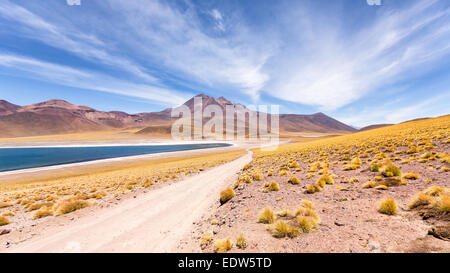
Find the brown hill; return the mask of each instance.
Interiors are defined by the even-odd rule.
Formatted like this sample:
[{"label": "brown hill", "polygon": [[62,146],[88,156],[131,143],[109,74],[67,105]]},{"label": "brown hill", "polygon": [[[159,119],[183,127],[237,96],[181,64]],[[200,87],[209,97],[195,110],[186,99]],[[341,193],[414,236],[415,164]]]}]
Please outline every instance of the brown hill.
[{"label": "brown hill", "polygon": [[343,133],[354,132],[357,130],[322,113],[317,113],[310,115],[283,114],[280,115],[280,131],[291,132],[303,132],[338,133]]},{"label": "brown hill", "polygon": [[[117,111],[106,112],[96,110],[87,106],[76,105],[63,100],[51,100],[21,107],[2,100],[0,104],[0,129],[3,137],[13,137],[30,136],[106,130],[114,128],[142,128],[137,134],[170,134],[170,128],[175,119],[171,117],[171,108],[158,112],[133,114]],[[280,115],[280,131],[293,132],[354,132],[355,129],[321,113],[310,115],[304,115],[284,114]],[[250,111],[242,105],[234,103],[223,97],[215,98],[200,93],[203,103],[203,109],[209,105],[218,105],[224,112],[226,106],[230,105],[235,107],[242,106],[242,111]],[[194,97],[184,103],[193,113],[194,107]],[[269,114],[269,127],[271,118]]]},{"label": "brown hill", "polygon": [[15,113],[20,107],[20,106],[12,104],[4,100],[0,100],[0,116],[9,115]]}]

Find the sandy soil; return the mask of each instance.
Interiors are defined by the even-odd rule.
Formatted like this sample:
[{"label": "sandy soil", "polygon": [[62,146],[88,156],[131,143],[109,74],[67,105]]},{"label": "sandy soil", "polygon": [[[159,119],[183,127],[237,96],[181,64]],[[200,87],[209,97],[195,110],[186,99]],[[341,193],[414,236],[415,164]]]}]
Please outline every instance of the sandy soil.
[{"label": "sandy soil", "polygon": [[26,229],[14,231],[0,237],[0,251],[5,252],[170,252],[183,251],[179,246],[179,241],[194,229],[194,222],[198,221],[208,208],[217,201],[220,191],[237,177],[237,174],[244,165],[251,161],[252,156],[250,152],[244,156],[236,160],[209,170],[198,175],[176,183],[138,195],[134,194],[114,204],[114,201],[99,208],[88,208],[63,216],[53,218]]},{"label": "sandy soil", "polygon": [[[373,178],[374,174],[368,171],[341,171],[341,164],[332,170],[338,177],[333,185],[327,185],[322,192],[311,194],[305,192],[307,186],[317,180],[317,176],[310,179],[306,178],[306,170],[295,174],[302,182],[298,185],[292,185],[288,183],[289,176],[275,177],[267,177],[262,181],[255,181],[249,184],[241,184],[236,190],[236,197],[220,207],[219,201],[210,207],[207,214],[198,223],[194,232],[184,238],[180,244],[186,252],[214,252],[214,247],[212,242],[201,249],[200,240],[202,234],[213,231],[213,240],[228,238],[235,242],[240,233],[246,238],[248,246],[246,249],[233,248],[230,252],[324,252],[328,253],[349,252],[450,252],[450,241],[441,240],[427,234],[434,225],[433,219],[423,220],[417,211],[409,211],[406,206],[414,195],[432,185],[450,187],[449,172],[438,171],[442,164],[434,162],[433,167],[415,162],[401,166],[404,173],[417,172],[421,176],[416,180],[409,180],[407,185],[392,187],[385,191],[373,189],[363,189],[362,185]],[[313,202],[322,220],[318,231],[302,234],[295,238],[274,238],[267,229],[268,225],[257,223],[257,216],[262,209],[269,205],[275,212],[287,209],[294,211],[300,206],[302,198]],[[398,214],[391,217],[377,212],[378,202],[385,197],[393,197],[400,206]],[[280,190],[263,194],[263,184],[274,180],[280,184]],[[349,177],[356,177],[360,180],[355,183],[345,183]],[[347,191],[340,191],[337,187],[345,187]],[[300,164],[303,169],[307,168],[307,164]],[[217,221],[219,225],[212,225],[213,220]],[[288,218],[278,218],[289,222]],[[340,175],[346,175],[343,180]]]}]

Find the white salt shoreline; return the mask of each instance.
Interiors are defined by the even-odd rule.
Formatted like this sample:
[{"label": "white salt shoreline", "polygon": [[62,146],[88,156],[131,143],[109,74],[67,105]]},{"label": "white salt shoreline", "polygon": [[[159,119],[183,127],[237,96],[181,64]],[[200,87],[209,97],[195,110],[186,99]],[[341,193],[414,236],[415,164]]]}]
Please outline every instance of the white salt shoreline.
[{"label": "white salt shoreline", "polygon": [[[136,161],[141,160],[162,158],[207,153],[213,151],[222,152],[219,150],[232,150],[245,149],[250,145],[242,143],[218,142],[179,142],[179,144],[199,144],[222,143],[230,144],[231,146],[187,150],[167,152],[140,155],[119,157],[104,159],[87,161],[75,163],[64,164],[41,167],[24,169],[10,171],[0,172],[0,177],[30,173],[57,170],[67,168],[74,168],[84,166],[118,162]],[[100,145],[95,145],[83,146],[75,145],[73,146],[45,146],[46,147],[100,147]],[[132,146],[121,143],[114,146]],[[165,145],[177,145],[173,143],[166,143]],[[154,143],[153,145],[163,145],[163,144]],[[36,146],[32,146],[29,148],[36,148]],[[102,146],[112,146],[110,144]],[[141,146],[140,144],[136,144],[136,146]],[[38,148],[43,148],[44,146],[40,146]],[[21,149],[25,147],[17,147]],[[7,148],[13,148],[12,146]]]}]

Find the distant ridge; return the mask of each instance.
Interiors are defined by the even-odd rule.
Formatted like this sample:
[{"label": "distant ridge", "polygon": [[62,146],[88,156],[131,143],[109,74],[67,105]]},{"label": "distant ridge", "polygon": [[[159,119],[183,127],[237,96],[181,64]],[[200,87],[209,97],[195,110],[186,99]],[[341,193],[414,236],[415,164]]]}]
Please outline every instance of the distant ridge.
[{"label": "distant ridge", "polygon": [[[119,111],[106,112],[97,110],[87,106],[79,106],[66,101],[55,99],[25,106],[19,106],[0,99],[0,125],[1,137],[19,137],[97,131],[112,129],[120,129],[135,128],[140,129],[137,134],[170,134],[170,128],[175,119],[171,118],[171,108],[158,112],[131,114]],[[310,115],[284,114],[279,115],[280,132],[309,132],[332,133],[351,133],[357,130],[322,113],[317,113]],[[209,105],[216,105],[224,110],[227,105],[236,106],[240,105],[246,110],[245,106],[234,103],[223,97],[216,98],[200,93],[203,103],[203,108]],[[184,103],[192,112],[194,109],[194,97]]]},{"label": "distant ridge", "polygon": [[359,131],[364,131],[380,128],[395,125],[393,124],[373,124],[375,125],[370,125],[359,129]]}]

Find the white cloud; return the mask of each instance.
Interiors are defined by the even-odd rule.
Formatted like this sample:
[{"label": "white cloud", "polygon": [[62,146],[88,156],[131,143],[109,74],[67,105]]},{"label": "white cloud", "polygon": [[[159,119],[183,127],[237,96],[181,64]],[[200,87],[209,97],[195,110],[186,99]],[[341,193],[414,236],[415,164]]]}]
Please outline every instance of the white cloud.
[{"label": "white cloud", "polygon": [[[132,31],[128,33],[123,33],[125,42],[132,48],[136,48],[142,54],[157,62],[177,76],[183,77],[212,89],[234,89],[256,98],[259,91],[267,81],[270,76],[261,71],[267,59],[271,56],[274,45],[270,42],[264,44],[257,35],[249,32],[244,23],[227,38],[210,36],[203,28],[194,7],[181,11],[158,1],[125,1],[109,0],[110,5],[125,18],[124,22]],[[212,12],[219,21],[222,15],[218,12]]]},{"label": "white cloud", "polygon": [[[412,77],[428,71],[433,65],[450,52],[450,48],[448,42],[450,38],[448,9],[437,11],[433,5],[437,1],[421,1],[407,9],[398,11],[387,11],[379,14],[370,26],[365,27],[355,34],[354,29],[349,32],[342,28],[341,24],[336,24],[332,18],[321,26],[310,26],[314,15],[302,14],[307,17],[303,25],[300,21],[299,33],[292,33],[292,43],[286,45],[285,54],[276,58],[271,65],[277,68],[270,71],[271,81],[266,89],[275,97],[286,100],[316,106],[323,110],[334,110],[355,101],[380,87],[407,77]],[[299,22],[290,21],[294,24],[299,24]]]},{"label": "white cloud", "polygon": [[0,73],[18,75],[37,80],[43,80],[57,84],[73,87],[112,93],[140,98],[157,102],[171,106],[177,106],[183,103],[193,95],[191,94],[182,94],[172,89],[168,89],[163,86],[136,84],[114,78],[110,76],[90,71],[84,71],[61,65],[41,61],[27,57],[0,53]]},{"label": "white cloud", "polygon": [[221,31],[225,31],[225,26],[224,26],[222,14],[216,9],[212,9],[210,13],[212,17],[216,20],[216,27]]},{"label": "white cloud", "polygon": [[19,28],[27,37],[36,39],[51,46],[65,50],[89,60],[95,60],[122,70],[125,70],[145,80],[155,82],[156,78],[146,72],[144,68],[134,63],[127,59],[108,53],[108,46],[96,37],[92,35],[87,35],[77,29],[69,23],[63,24],[61,23],[57,25],[45,20],[39,16],[26,9],[7,0],[0,2],[0,16],[5,18],[22,24],[26,28]]},{"label": "white cloud", "polygon": [[[232,90],[257,100],[262,92],[283,100],[315,106],[323,110],[339,109],[388,84],[429,71],[450,52],[450,38],[449,9],[436,9],[436,1],[418,1],[402,10],[392,10],[386,5],[379,9],[380,13],[364,22],[364,28],[353,27],[346,29],[342,24],[344,14],[320,10],[310,10],[304,5],[292,3],[288,7],[275,9],[273,18],[266,18],[271,23],[263,26],[249,26],[244,14],[222,13],[218,8],[201,12],[189,1],[183,2],[183,8],[179,8],[178,4],[160,1],[132,0],[125,1],[111,0],[95,2],[102,10],[98,18],[94,12],[83,17],[83,24],[72,24],[78,18],[57,18],[53,11],[26,9],[6,0],[0,2],[0,16],[16,23],[13,35],[22,35],[67,51],[94,63],[106,65],[132,74],[149,84],[139,85],[99,73],[93,73],[100,78],[101,85],[96,87],[91,75],[77,75],[88,71],[66,71],[69,67],[55,67],[46,62],[34,63],[20,62],[30,75],[44,73],[44,78],[56,82],[60,79],[64,84],[81,85],[75,78],[83,78],[89,88],[141,97],[165,101],[171,101],[184,96],[163,84],[164,80],[193,89],[222,92]],[[40,65],[56,73],[56,77],[45,71],[30,71]],[[209,25],[205,25],[201,15],[206,16]],[[327,20],[321,20],[318,15],[324,16]],[[15,70],[19,68],[16,59]]]}]

